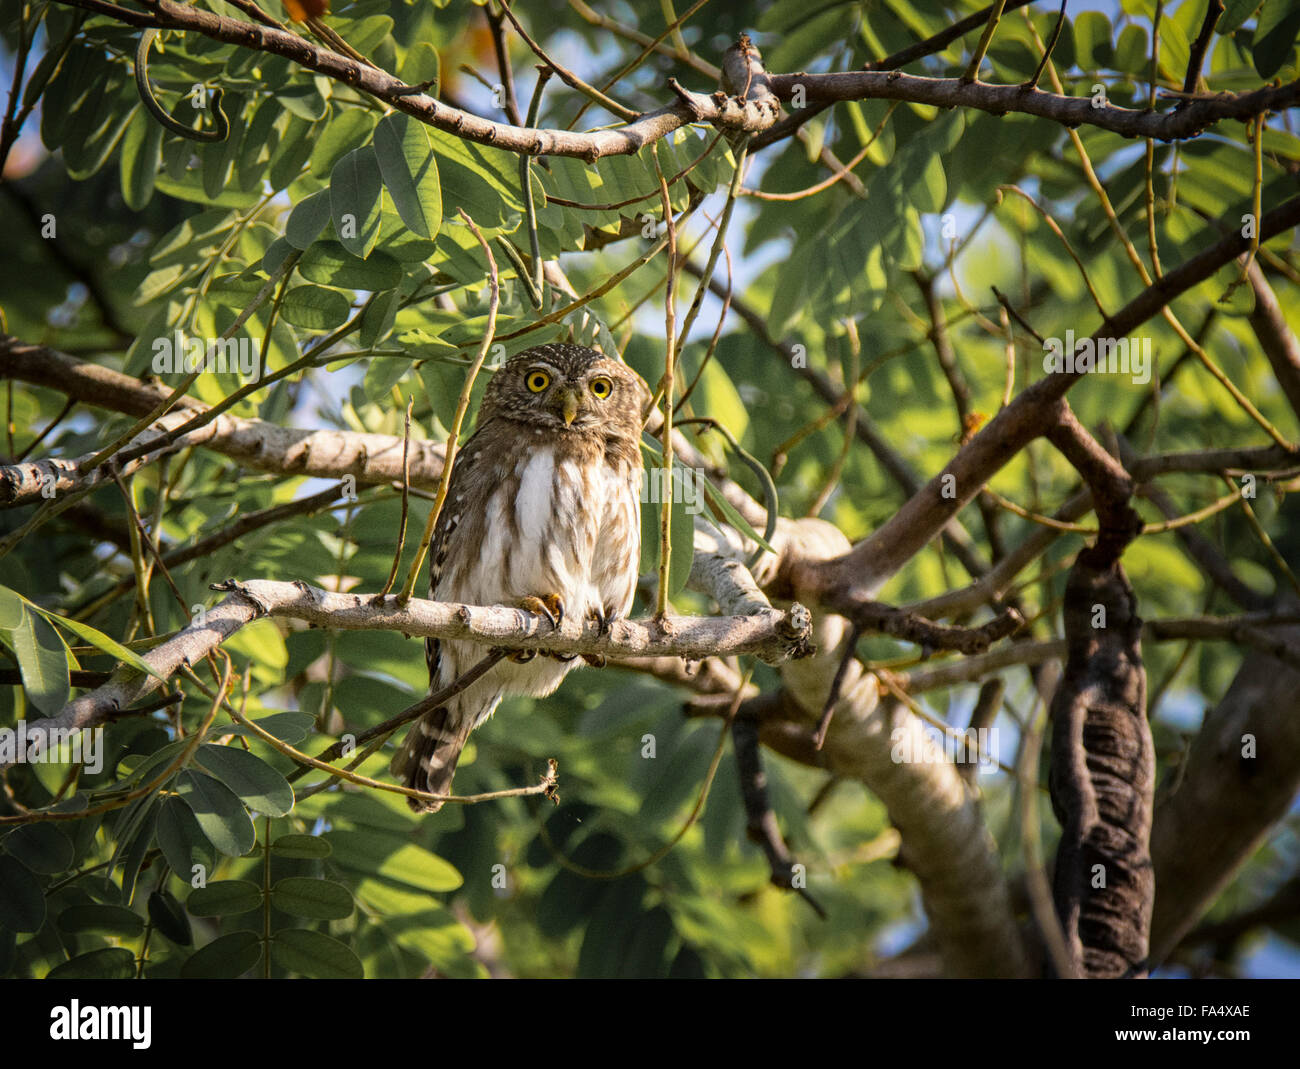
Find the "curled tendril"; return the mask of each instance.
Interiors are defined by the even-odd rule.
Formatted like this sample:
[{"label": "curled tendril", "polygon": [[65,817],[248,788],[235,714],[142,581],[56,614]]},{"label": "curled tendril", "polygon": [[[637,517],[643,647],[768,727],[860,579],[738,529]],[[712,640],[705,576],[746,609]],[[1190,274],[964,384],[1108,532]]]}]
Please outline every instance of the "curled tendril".
[{"label": "curled tendril", "polygon": [[156,28],[149,28],[141,35],[135,55],[135,79],[138,92],[143,103],[150,112],[166,129],[180,137],[199,142],[220,142],[227,138],[230,128],[229,120],[221,107],[222,89],[215,90],[212,101],[212,105],[216,126],[213,130],[201,131],[183,125],[164,110],[154,93],[148,77],[148,56],[154,40],[160,31]]}]

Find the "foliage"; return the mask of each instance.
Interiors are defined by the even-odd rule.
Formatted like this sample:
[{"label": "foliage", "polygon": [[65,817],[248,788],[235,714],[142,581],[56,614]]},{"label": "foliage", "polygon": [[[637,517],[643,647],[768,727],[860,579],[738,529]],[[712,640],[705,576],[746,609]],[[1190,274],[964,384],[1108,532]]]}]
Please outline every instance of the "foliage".
[{"label": "foliage", "polygon": [[[609,872],[635,865],[669,842],[693,808],[718,737],[718,721],[682,718],[684,691],[624,668],[575,672],[551,699],[512,699],[475,736],[456,783],[461,794],[534,783],[548,756],[559,761],[561,805],[527,797],[412,816],[400,795],[336,787],[304,797],[289,760],[213,710],[216,664],[172,680],[180,702],[106,727],[102,770],[39,762],[11,769],[6,813],[46,809],[58,819],[0,828],[0,971],[13,976],[733,976],[855,973],[910,942],[925,923],[908,876],[890,863],[885,808],[858,783],[843,781],[811,812],[827,773],[767,755],[773,809],[827,918],[771,884],[763,853],[748,841],[735,762],[725,754],[700,820],[661,861],[619,879],[587,879],[564,864]],[[412,397],[411,437],[443,439],[487,319],[486,257],[458,210],[474,219],[501,265],[502,295],[489,371],[519,349],[562,337],[617,350],[654,385],[663,371],[663,255],[590,303],[559,315],[539,313],[501,245],[531,254],[517,157],[434,129],[286,60],[190,34],[163,33],[148,71],[159,98],[188,124],[192,85],[222,86],[231,137],[202,145],[165,132],[139,102],[131,72],[137,30],[73,7],[41,2],[6,7],[5,49],[31,48],[24,92],[41,139],[18,141],[4,188],[10,254],[0,260],[5,331],[141,377],[159,373],[157,339],[219,338],[278,270],[287,272],[234,337],[267,379],[232,404],[232,415],[399,436]],[[1044,336],[1084,335],[1115,310],[1142,288],[1062,126],[1042,119],[874,99],[837,104],[755,158],[744,186],[773,193],[802,191],[828,177],[818,153],[865,158],[852,180],[793,201],[742,197],[731,236],[736,297],[766,321],[770,341],[804,347],[808,375],[734,317],[707,358],[720,306],[711,298],[680,359],[679,380],[700,382],[680,415],[713,416],[775,473],[784,515],[805,515],[845,457],[822,514],[855,541],[881,525],[907,496],[870,451],[845,445],[846,424],[830,419],[776,458],[827,407],[817,377],[840,393],[852,378],[875,431],[923,479],[944,467],[963,434],[915,277],[934,279],[977,415],[1000,410],[1008,363],[995,285]],[[160,577],[134,531],[135,514],[166,549],[183,548],[247,515],[319,489],[303,477],[260,473],[196,448],[96,491],[0,559],[0,659],[23,683],[0,689],[0,727],[59,710],[84,672],[108,672],[187,624],[224,577],[301,579],[342,590],[379,591],[391,568],[402,502],[390,486],[255,530]],[[679,241],[702,265],[737,159],[727,139],[692,125],[631,156],[536,161],[529,169],[539,247],[585,295],[662,241],[659,173],[668,176]],[[234,704],[276,736],[311,753],[392,717],[427,689],[422,643],[387,632],[326,632],[258,621],[223,646],[234,661]],[[1245,124],[1230,121],[1191,141],[1151,147],[1087,126],[1078,133],[1128,241],[1148,258],[1148,199],[1162,264],[1186,262],[1253,213],[1255,152]],[[877,4],[706,6],[685,25],[685,41],[713,62],[740,29],[755,30],[769,71],[851,70],[943,30],[969,6],[915,0]],[[1192,359],[1165,320],[1144,326],[1165,390],[1152,420],[1153,383],[1096,375],[1070,395],[1084,425],[1109,421],[1149,454],[1262,441],[1257,423]],[[1053,57],[1067,93],[1141,109],[1157,85],[1178,89],[1206,7],[1202,0],[1165,4],[1152,64],[1153,3],[1125,0],[1122,10],[1070,14]],[[482,9],[471,4],[340,2],[328,24],[380,67],[501,118],[462,62],[498,79]],[[1171,302],[1173,311],[1274,426],[1294,425],[1248,325],[1254,297],[1234,264]],[[1286,0],[1228,4],[1203,73],[1213,90],[1246,90],[1297,77],[1297,17]],[[1223,693],[1243,655],[1233,644],[1148,644],[1148,678],[1174,681],[1152,718],[1162,777],[1172,775],[1198,711]],[[61,420],[62,395],[9,382],[9,457],[55,421],[36,455],[86,456],[118,438],[136,418],[78,407]],[[1147,618],[1228,610],[1223,599],[1164,532],[1141,538],[1124,559]],[[527,14],[535,37],[600,86],[641,48],[555,4]],[[1031,77],[1057,17],[1055,4],[1003,16],[981,77],[1009,85]],[[991,488],[1035,512],[1050,513],[1074,488],[1077,473],[1043,442],[1005,466]],[[1245,514],[1229,509],[1204,526],[1244,580],[1267,592],[1284,579]],[[1037,637],[1051,636],[1076,535],[1059,541],[1019,589]],[[966,581],[938,541],[880,593],[894,605],[924,600]],[[1266,211],[1293,193],[1300,143],[1283,121],[1264,127],[1260,198]],[[987,816],[1009,873],[1022,866],[1015,780],[981,776]],[[609,90],[642,110],[668,102],[667,76],[699,84],[673,57],[654,54]],[[1266,493],[1253,506],[1282,560],[1300,560],[1294,502]],[[1000,758],[1010,764],[1035,697],[1025,672],[1010,672]],[[189,395],[215,405],[250,384],[250,368],[199,373]],[[968,63],[977,32],[914,64],[915,72],[955,78]],[[698,433],[705,455],[758,497],[759,483],[715,435]],[[552,82],[538,124],[563,128],[576,116],[580,95]],[[1256,902],[1272,884],[1268,850],[1234,887],[1233,902]],[[1172,485],[1187,513],[1223,494],[1213,480],[1187,475]],[[871,636],[860,649],[871,664],[912,662],[914,647]],[[1041,376],[1038,348],[1020,334],[1013,370],[1017,390]],[[636,0],[617,14],[653,36],[663,29],[662,5]],[[962,727],[972,698],[963,687],[924,705]],[[1259,252],[1294,279],[1288,233]],[[1036,527],[1004,512],[997,537],[1015,546]],[[1015,185],[1059,220],[1088,278],[1042,216]],[[521,93],[532,85],[532,55],[512,40]],[[422,530],[430,501],[412,497],[408,531]],[[389,757],[380,750],[357,770],[383,780]],[[1284,311],[1297,322],[1297,287],[1277,285]],[[707,613],[708,603],[682,591],[678,608]],[[571,301],[545,281],[543,309]],[[6,535],[31,517],[30,509],[0,519]],[[688,305],[696,280],[683,274],[677,307]],[[757,665],[755,683],[774,690],[775,671]],[[648,537],[642,570],[653,570],[658,545]],[[597,107],[577,127],[609,120]]]}]

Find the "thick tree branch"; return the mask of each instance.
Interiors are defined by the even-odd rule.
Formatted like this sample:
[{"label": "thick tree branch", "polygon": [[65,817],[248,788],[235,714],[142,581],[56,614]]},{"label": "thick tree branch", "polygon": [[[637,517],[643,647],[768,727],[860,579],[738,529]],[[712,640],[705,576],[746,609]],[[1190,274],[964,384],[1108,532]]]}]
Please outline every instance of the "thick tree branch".
[{"label": "thick tree branch", "polygon": [[1225,93],[1192,99],[1182,98],[1178,107],[1162,112],[1124,108],[1107,102],[1098,108],[1090,95],[1071,97],[1017,85],[998,85],[981,82],[966,82],[959,78],[926,78],[897,72],[858,71],[820,74],[797,73],[769,75],[770,87],[781,100],[790,100],[800,85],[809,104],[868,99],[889,99],[947,107],[971,107],[997,115],[1017,113],[1050,119],[1068,127],[1091,125],[1129,137],[1169,141],[1193,138],[1214,124],[1227,119],[1245,120],[1269,111],[1282,110],[1300,104],[1300,81],[1239,94]]},{"label": "thick tree branch", "polygon": [[[1265,652],[1249,652],[1225,695],[1207,715],[1186,759],[1185,769],[1175,788],[1157,804],[1150,848],[1158,891],[1151,928],[1150,959],[1155,966],[1166,958],[1288,812],[1300,788],[1300,671],[1280,664]],[[1300,627],[1277,632],[1294,647],[1300,646]]]},{"label": "thick tree branch", "polygon": [[[770,712],[759,720],[762,743],[793,759],[861,782],[883,801],[902,838],[901,858],[917,878],[927,915],[950,976],[1023,976],[1029,969],[993,841],[986,827],[979,801],[918,717],[899,702],[881,699],[876,678],[855,659],[848,661],[823,749],[814,748],[813,735],[840,664],[850,625],[842,616],[818,613],[813,618],[812,640],[817,652],[811,657],[787,660],[781,665],[782,691],[758,698]],[[836,528],[821,519],[780,520],[773,543],[783,557],[798,553],[802,559],[832,559],[848,549],[848,539]],[[767,554],[758,566],[758,579],[766,585],[776,577],[777,561]]]},{"label": "thick tree branch", "polygon": [[770,130],[781,116],[778,100],[791,100],[799,85],[812,106],[841,100],[894,99],[945,107],[972,107],[999,115],[1014,112],[1044,117],[1072,127],[1088,123],[1130,137],[1149,137],[1166,141],[1193,137],[1220,120],[1249,118],[1300,103],[1300,82],[1238,94],[1183,100],[1178,108],[1162,113],[1126,109],[1108,103],[1095,108],[1091,97],[1066,97],[1032,88],[910,76],[896,71],[770,75],[762,99],[746,101],[719,92],[708,96],[692,92],[669,79],[668,87],[679,100],[617,128],[581,133],[555,129],[532,129],[494,122],[437,101],[386,72],[273,27],[233,19],[169,0],[150,0],[148,14],[85,0],[58,0],[67,5],[108,14],[128,25],[192,31],[227,43],[285,57],[302,68],[315,71],[360,90],[440,130],[474,142],[528,155],[555,155],[581,158],[591,163],[604,156],[632,154],[690,122],[709,122],[731,132],[757,134]]}]

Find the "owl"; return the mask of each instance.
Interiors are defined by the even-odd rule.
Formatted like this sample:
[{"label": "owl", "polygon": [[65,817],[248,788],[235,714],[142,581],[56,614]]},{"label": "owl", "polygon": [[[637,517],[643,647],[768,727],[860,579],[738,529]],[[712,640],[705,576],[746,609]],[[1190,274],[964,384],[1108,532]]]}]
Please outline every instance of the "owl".
[{"label": "owl", "polygon": [[[603,628],[630,610],[637,580],[640,549],[641,427],[650,391],[630,368],[584,346],[548,343],[517,354],[494,375],[485,392],[475,431],[456,457],[448,493],[437,522],[431,549],[430,597],[436,601],[484,606],[510,605],[541,613],[557,624],[566,617],[594,621]],[[576,657],[517,650],[491,668],[483,677],[414,724],[391,764],[392,774],[410,787],[436,794],[449,794],[456,764],[471,731],[491,716],[505,695],[545,696],[556,690]],[[485,655],[479,643],[426,639],[431,693],[447,686]],[[414,810],[436,812],[443,804],[407,799]]]}]

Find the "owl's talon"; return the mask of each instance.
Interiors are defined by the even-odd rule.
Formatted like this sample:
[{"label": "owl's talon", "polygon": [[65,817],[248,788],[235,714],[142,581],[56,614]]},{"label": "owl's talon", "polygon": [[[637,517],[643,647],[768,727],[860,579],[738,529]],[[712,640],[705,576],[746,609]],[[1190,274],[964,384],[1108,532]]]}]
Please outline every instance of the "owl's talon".
[{"label": "owl's talon", "polygon": [[606,657],[602,654],[597,653],[593,654],[583,654],[581,655],[585,662],[589,665],[596,668],[604,668],[606,665]]},{"label": "owl's talon", "polygon": [[551,593],[538,596],[529,595],[519,599],[518,606],[526,611],[539,615],[545,616],[551,624],[553,629],[559,628],[563,621],[565,613],[565,608],[563,599],[559,594]]},{"label": "owl's talon", "polygon": [[615,609],[607,612],[598,606],[594,606],[588,611],[587,620],[597,626],[598,632],[601,637],[608,635],[614,622],[618,620],[620,615]]},{"label": "owl's talon", "polygon": [[539,651],[532,649],[518,650],[511,651],[506,654],[506,659],[519,664],[524,664],[533,660],[537,655]]}]

